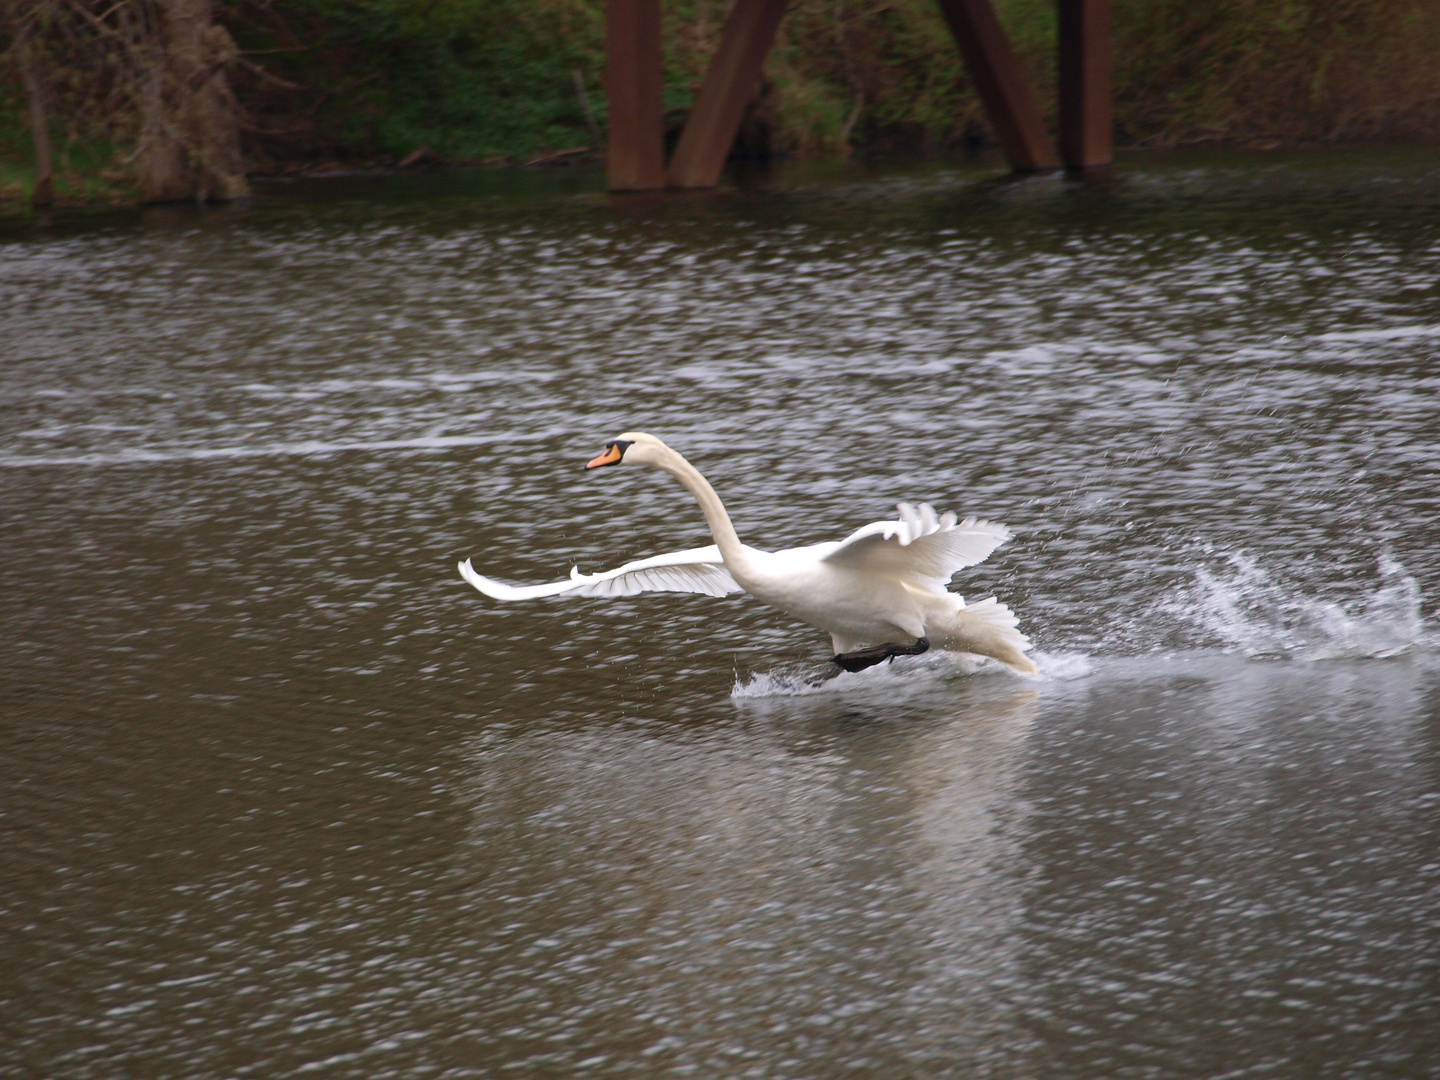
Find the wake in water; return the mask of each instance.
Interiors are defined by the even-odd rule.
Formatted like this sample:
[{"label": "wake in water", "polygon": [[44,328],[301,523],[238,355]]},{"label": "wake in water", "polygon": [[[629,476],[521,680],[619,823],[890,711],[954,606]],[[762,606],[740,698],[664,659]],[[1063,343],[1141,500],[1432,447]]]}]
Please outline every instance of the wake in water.
[{"label": "wake in water", "polygon": [[798,662],[743,676],[738,673],[730,696],[735,700],[832,694],[863,696],[883,696],[890,701],[929,691],[951,679],[977,675],[994,676],[1021,683],[1079,678],[1093,670],[1088,657],[1081,653],[1029,653],[1039,668],[1039,676],[1022,676],[998,661],[976,655],[933,650],[923,656],[884,664],[857,672],[836,672],[834,665]]},{"label": "wake in water", "polygon": [[850,693],[895,695],[908,693],[958,675],[971,674],[988,664],[983,660],[935,650],[921,657],[883,664],[855,672],[837,672],[835,665],[804,662],[785,664],[744,677],[737,672],[731,697],[737,699],[805,696],[821,694]]},{"label": "wake in water", "polygon": [[1168,608],[1222,638],[1229,647],[1254,658],[1281,658],[1308,661],[1347,658],[1384,658],[1407,652],[1421,643],[1423,634],[1420,589],[1415,579],[1396,561],[1385,555],[1379,560],[1380,587],[1363,601],[1349,607],[1305,595],[1295,583],[1277,582],[1249,555],[1231,554],[1226,569],[1217,573],[1201,567],[1196,574],[1197,586]]}]

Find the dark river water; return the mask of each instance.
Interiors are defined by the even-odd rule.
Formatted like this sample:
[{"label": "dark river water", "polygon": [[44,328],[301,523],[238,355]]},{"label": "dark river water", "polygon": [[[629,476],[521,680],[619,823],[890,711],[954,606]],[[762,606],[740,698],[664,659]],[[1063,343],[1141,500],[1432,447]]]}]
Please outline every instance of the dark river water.
[{"label": "dark river water", "polygon": [[[711,195],[609,200],[593,175],[465,174],[272,186],[247,206],[0,221],[0,1075],[7,1077],[1440,1077],[1440,152],[1128,158],[1110,184],[998,179],[980,167],[795,172]],[[659,433],[712,479],[748,543],[769,548],[837,538],[909,500],[1006,521],[1017,536],[954,587],[1009,603],[1036,644],[1038,678],[937,653],[833,678],[827,637],[745,598],[668,595],[497,604],[460,581],[457,559],[508,582],[540,582],[710,540],[692,499],[660,472],[579,468],[623,429]]]}]

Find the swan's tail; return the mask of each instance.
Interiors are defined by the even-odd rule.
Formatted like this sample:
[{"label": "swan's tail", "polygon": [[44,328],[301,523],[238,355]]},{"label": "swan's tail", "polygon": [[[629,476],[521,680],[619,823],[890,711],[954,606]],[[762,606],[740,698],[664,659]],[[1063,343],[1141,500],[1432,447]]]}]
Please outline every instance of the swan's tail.
[{"label": "swan's tail", "polygon": [[1023,674],[1035,674],[1039,668],[1023,653],[1031,647],[1028,637],[1018,630],[1018,620],[1011,610],[993,597],[972,604],[960,606],[933,625],[927,620],[926,633],[933,644],[952,650],[994,657]]}]

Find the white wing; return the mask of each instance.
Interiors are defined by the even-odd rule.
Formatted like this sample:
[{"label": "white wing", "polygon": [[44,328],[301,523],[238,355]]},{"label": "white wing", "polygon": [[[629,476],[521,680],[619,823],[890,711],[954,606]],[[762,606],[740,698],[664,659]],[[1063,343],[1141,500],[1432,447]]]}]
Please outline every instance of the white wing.
[{"label": "white wing", "polygon": [[570,580],[532,586],[512,586],[484,577],[474,570],[468,559],[459,564],[460,575],[479,591],[497,600],[511,601],[558,595],[573,595],[591,597],[615,597],[636,595],[642,592],[680,592],[722,596],[742,590],[725,567],[717,546],[711,546],[668,553],[628,563],[613,570],[587,575],[572,567]]},{"label": "white wing", "polygon": [[942,590],[955,572],[982,561],[1013,535],[1004,524],[971,518],[960,521],[952,511],[938,516],[931,505],[900,503],[897,507],[901,520],[876,522],[858,529],[823,557],[827,561],[868,572],[903,578],[919,579]]}]

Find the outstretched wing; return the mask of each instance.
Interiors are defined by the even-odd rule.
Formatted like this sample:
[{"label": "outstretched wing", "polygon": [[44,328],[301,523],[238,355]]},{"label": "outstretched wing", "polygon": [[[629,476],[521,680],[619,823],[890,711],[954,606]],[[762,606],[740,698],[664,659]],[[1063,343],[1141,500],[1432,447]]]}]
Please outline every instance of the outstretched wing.
[{"label": "outstretched wing", "polygon": [[497,600],[510,601],[560,595],[595,597],[615,597],[636,595],[642,592],[680,592],[722,596],[742,590],[725,567],[717,546],[711,546],[669,553],[631,562],[613,570],[586,575],[573,568],[568,580],[533,586],[511,586],[480,575],[467,559],[459,564],[460,575],[479,591]]},{"label": "outstretched wing", "polygon": [[952,511],[938,516],[931,505],[900,503],[897,508],[901,520],[876,522],[858,529],[823,557],[826,561],[876,574],[920,580],[943,589],[955,572],[982,561],[1013,535],[1004,524],[973,518],[959,520]]}]

